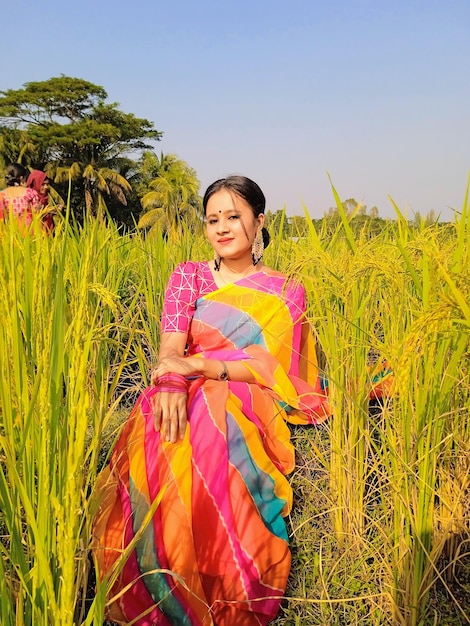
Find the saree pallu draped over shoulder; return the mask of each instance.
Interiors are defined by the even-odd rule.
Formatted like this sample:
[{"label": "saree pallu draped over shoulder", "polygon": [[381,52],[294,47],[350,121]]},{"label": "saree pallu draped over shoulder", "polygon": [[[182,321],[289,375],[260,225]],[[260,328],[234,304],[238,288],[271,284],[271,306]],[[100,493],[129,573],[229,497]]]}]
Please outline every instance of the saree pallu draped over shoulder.
[{"label": "saree pallu draped over shoulder", "polygon": [[[105,581],[117,567],[120,573],[110,593],[109,619],[122,624],[189,626],[238,626],[265,625],[276,616],[286,587],[291,561],[285,517],[290,511],[293,496],[286,475],[294,469],[294,451],[286,422],[312,424],[321,422],[329,416],[328,402],[321,388],[313,338],[305,318],[304,287],[286,281],[285,276],[270,269],[206,294],[198,299],[188,334],[188,354],[228,361],[241,361],[252,373],[257,383],[215,381],[199,377],[190,381],[188,400],[188,425],[184,439],[176,443],[164,442],[154,428],[152,406],[155,387],[144,390],[130,415],[112,455],[110,466],[100,475],[98,491],[103,496],[94,528],[94,552],[100,578]],[[121,556],[128,545],[131,553],[123,565]]]}]

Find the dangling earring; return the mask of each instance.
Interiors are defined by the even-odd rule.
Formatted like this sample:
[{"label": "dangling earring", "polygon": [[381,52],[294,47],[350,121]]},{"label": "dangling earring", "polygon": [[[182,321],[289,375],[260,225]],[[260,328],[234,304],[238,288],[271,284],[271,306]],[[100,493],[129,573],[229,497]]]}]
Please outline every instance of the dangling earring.
[{"label": "dangling earring", "polygon": [[255,267],[263,257],[264,249],[264,244],[262,232],[261,228],[257,233],[253,242],[252,247],[252,262]]},{"label": "dangling earring", "polygon": [[221,256],[216,252],[214,254],[214,267],[215,271],[219,271],[220,269],[221,260]]}]

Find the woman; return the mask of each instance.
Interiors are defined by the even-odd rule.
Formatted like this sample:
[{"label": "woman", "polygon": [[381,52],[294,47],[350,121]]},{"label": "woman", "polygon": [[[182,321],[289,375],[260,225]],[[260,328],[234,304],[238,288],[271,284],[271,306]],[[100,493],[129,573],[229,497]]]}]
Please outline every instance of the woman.
[{"label": "woman", "polygon": [[320,385],[313,341],[305,316],[305,289],[262,263],[263,249],[270,240],[264,225],[265,197],[256,183],[242,176],[231,176],[211,184],[202,200],[207,221],[207,236],[216,254],[212,261],[181,263],[171,276],[166,291],[159,362],[151,375],[152,386],[141,395],[113,452],[110,467],[101,476],[104,496],[95,527],[95,554],[100,578],[110,575],[124,547],[141,533],[111,592],[119,596],[110,606],[109,618],[120,623],[208,626],[235,626],[266,625],[277,613],[287,582],[291,559],[284,516],[289,513],[293,494],[285,475],[294,469],[294,452],[287,423],[321,423],[330,413]]},{"label": "woman", "polygon": [[6,219],[10,213],[24,226],[29,226],[32,220],[33,212],[39,211],[41,207],[40,197],[36,191],[26,187],[26,180],[29,172],[21,164],[15,163],[7,166],[6,170],[5,179],[7,187],[0,192],[0,219]]},{"label": "woman", "polygon": [[[40,170],[32,170],[27,179],[27,187],[36,191],[40,199],[41,209],[46,208],[49,202],[49,180],[46,173]],[[54,227],[54,223],[52,213],[45,213],[42,218],[42,222],[46,231],[51,232]]]}]

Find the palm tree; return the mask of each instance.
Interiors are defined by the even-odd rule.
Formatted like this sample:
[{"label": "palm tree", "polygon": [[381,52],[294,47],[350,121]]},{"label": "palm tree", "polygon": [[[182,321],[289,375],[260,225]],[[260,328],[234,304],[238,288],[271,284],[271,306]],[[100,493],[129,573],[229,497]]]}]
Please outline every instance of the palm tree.
[{"label": "palm tree", "polygon": [[[158,161],[157,176],[147,184],[150,189],[142,196],[141,201],[144,212],[138,223],[138,228],[147,228],[151,230],[159,230],[169,237],[176,236],[183,223],[193,227],[200,225],[201,201],[199,195],[199,183],[195,171],[184,162],[172,154],[166,155],[162,153]],[[149,156],[146,165],[150,165]]]},{"label": "palm tree", "polygon": [[57,166],[52,163],[48,164],[46,170],[49,176],[57,183],[65,183],[71,181],[83,180],[85,206],[88,214],[103,216],[106,210],[106,203],[105,199],[106,195],[115,198],[123,205],[127,205],[127,196],[131,191],[131,186],[126,178],[110,167],[99,167],[94,163],[80,163],[75,161],[69,166]]}]

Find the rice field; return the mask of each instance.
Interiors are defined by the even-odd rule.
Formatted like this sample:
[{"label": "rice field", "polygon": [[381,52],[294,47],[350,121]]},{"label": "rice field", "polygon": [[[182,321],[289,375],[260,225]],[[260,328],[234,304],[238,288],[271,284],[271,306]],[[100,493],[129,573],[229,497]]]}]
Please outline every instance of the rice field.
[{"label": "rice field", "polygon": [[[320,428],[291,428],[298,453],[297,469],[291,477],[296,501],[289,522],[294,559],[287,595],[274,626],[378,625],[411,626],[470,624],[470,394],[469,363],[470,297],[470,209],[467,196],[451,224],[412,225],[400,214],[377,235],[365,227],[357,233],[336,197],[342,220],[332,234],[326,223],[318,231],[308,217],[309,233],[298,241],[284,240],[273,231],[265,259],[268,264],[303,280],[308,293],[309,314],[321,351],[334,417]],[[2,626],[104,624],[105,584],[94,588],[90,558],[91,524],[98,498],[96,479],[130,405],[144,385],[158,350],[159,321],[164,287],[172,268],[182,259],[203,259],[211,254],[205,241],[188,230],[175,241],[135,234],[121,236],[115,228],[98,220],[75,226],[66,216],[53,237],[44,236],[38,227],[26,237],[10,223],[0,225],[0,620]],[[395,373],[385,400],[370,398],[370,390],[384,363]]]}]

